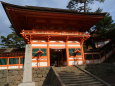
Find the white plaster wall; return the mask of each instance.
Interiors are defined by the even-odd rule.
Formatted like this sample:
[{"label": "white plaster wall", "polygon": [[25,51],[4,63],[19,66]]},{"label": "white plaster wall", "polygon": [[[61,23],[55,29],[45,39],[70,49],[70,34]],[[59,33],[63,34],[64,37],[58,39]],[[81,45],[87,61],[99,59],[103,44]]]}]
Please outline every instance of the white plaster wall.
[{"label": "white plaster wall", "polygon": [[5,69],[7,69],[7,67],[0,67],[0,70]]},{"label": "white plaster wall", "polygon": [[47,58],[33,58],[32,61],[33,61],[37,60],[35,61],[40,60],[42,61],[43,60],[47,60]]},{"label": "white plaster wall", "polygon": [[75,57],[77,58],[73,57],[68,59],[72,60],[81,59],[83,58],[81,57]]},{"label": "white plaster wall", "polygon": [[[37,62],[32,62],[32,66],[37,66]],[[39,67],[39,64],[38,65]]]},{"label": "white plaster wall", "polygon": [[83,61],[77,61],[79,62],[76,64],[81,65],[83,64]]},{"label": "white plaster wall", "polygon": [[80,47],[80,44],[69,44],[68,47]]},{"label": "white plaster wall", "polygon": [[65,46],[65,44],[49,44],[49,46],[60,46],[58,47],[62,46]]},{"label": "white plaster wall", "polygon": [[23,66],[20,66],[20,68],[23,68]]},{"label": "white plaster wall", "polygon": [[10,66],[7,68],[12,69],[16,69],[20,67],[16,66]]},{"label": "white plaster wall", "polygon": [[69,61],[69,65],[79,65],[83,64],[83,61]]},{"label": "white plaster wall", "polygon": [[47,66],[47,62],[40,62],[40,66]]},{"label": "white plaster wall", "polygon": [[43,46],[47,46],[47,44],[32,44],[32,46],[39,46],[37,47],[41,46],[39,47]]},{"label": "white plaster wall", "polygon": [[75,65],[77,63],[74,61],[69,61],[69,65]]},{"label": "white plaster wall", "polygon": [[47,66],[47,62],[32,62],[32,66],[34,67],[35,66]]}]

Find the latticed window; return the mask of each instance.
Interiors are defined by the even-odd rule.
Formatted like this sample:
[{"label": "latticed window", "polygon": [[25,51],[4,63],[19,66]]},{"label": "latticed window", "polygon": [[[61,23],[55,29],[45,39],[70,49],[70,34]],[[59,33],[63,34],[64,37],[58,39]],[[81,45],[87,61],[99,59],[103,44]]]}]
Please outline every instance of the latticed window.
[{"label": "latticed window", "polygon": [[0,65],[7,65],[7,58],[0,58]]},{"label": "latticed window", "polygon": [[10,58],[9,60],[9,64],[19,64],[19,58]]}]

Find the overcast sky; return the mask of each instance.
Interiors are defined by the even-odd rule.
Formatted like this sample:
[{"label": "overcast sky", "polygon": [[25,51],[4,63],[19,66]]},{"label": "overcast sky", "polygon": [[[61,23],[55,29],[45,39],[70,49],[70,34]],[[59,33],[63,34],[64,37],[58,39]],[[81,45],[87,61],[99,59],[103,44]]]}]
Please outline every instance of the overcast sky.
[{"label": "overcast sky", "polygon": [[[69,1],[70,0],[0,0],[6,2],[13,4],[20,5],[24,5],[22,6],[27,5],[35,6],[46,7],[57,8],[68,9],[66,7]],[[1,4],[0,5],[0,37],[2,35],[6,35],[10,33],[11,33],[11,31],[9,27],[11,25],[7,17],[3,8]],[[109,12],[113,18],[114,22],[115,20],[115,0],[107,0],[103,3],[96,3],[92,5],[91,4],[91,8],[93,8],[93,10],[97,9],[98,7],[103,8],[104,13],[105,12]]]}]

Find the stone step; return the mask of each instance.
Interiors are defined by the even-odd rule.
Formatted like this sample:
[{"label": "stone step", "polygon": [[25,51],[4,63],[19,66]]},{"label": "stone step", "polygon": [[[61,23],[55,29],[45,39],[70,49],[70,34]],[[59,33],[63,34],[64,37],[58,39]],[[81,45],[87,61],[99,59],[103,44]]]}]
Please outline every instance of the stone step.
[{"label": "stone step", "polygon": [[[70,69],[70,70],[64,70],[64,71],[62,70],[62,71],[57,71],[57,72],[66,72],[66,73],[70,73],[70,72],[75,73],[76,72],[76,73],[84,73],[85,72],[79,71],[79,70],[72,70]],[[71,70],[71,71],[70,70]]]},{"label": "stone step", "polygon": [[80,75],[85,74],[87,74],[83,72],[77,73],[79,72],[64,72],[60,71],[60,72],[57,73],[64,74],[82,74]]},{"label": "stone step", "polygon": [[[82,80],[78,78],[79,79],[62,79],[62,81],[67,81],[71,80],[72,82],[75,81],[81,82],[84,81],[89,80],[90,82],[91,79],[82,79]],[[93,81],[94,80],[92,80],[92,81]]]},{"label": "stone step", "polygon": [[63,75],[70,74],[81,75],[86,75],[88,74],[82,72],[80,73],[79,73],[75,72],[77,73],[73,72],[58,72],[56,73],[63,74]]},{"label": "stone step", "polygon": [[92,77],[76,77],[78,76],[74,77],[66,77],[62,76],[64,77],[61,76],[62,79],[76,79],[77,80],[82,79],[80,80],[89,79],[95,79]]},{"label": "stone step", "polygon": [[97,81],[89,82],[83,82],[71,81],[64,81],[65,84],[72,84],[70,83],[77,84],[101,84],[101,83]]},{"label": "stone step", "polygon": [[78,68],[72,67],[67,67],[66,69],[65,67],[63,71],[63,69],[59,69],[61,70],[56,72],[59,74],[59,75],[62,81],[65,85],[66,86],[105,86],[99,81],[98,81],[94,78],[82,71],[77,69]]},{"label": "stone step", "polygon": [[99,86],[97,85],[104,85],[98,82],[94,82],[86,83],[76,83],[78,82],[74,83],[68,83],[70,82],[66,83],[64,81],[65,85],[77,85],[82,86],[80,85],[87,86],[91,85],[90,86],[95,85]]},{"label": "stone step", "polygon": [[68,79],[62,81],[66,82],[64,81],[71,82],[76,82],[80,83],[85,82],[95,82],[95,80],[93,79],[91,79],[87,80],[89,79],[83,80],[79,80],[73,79],[75,80],[71,79],[73,80],[70,79],[66,80]]},{"label": "stone step", "polygon": [[97,85],[92,84],[94,85],[90,84],[92,85],[86,85],[78,84],[80,85],[74,84],[70,84],[65,86],[106,86],[102,84],[97,84],[99,85],[95,84]]},{"label": "stone step", "polygon": [[[87,75],[82,75],[70,74],[66,75],[68,74],[58,74],[61,76],[68,77],[72,77],[70,76],[76,77],[76,76],[79,77],[91,77]],[[73,75],[74,75],[75,76],[73,76]]]}]

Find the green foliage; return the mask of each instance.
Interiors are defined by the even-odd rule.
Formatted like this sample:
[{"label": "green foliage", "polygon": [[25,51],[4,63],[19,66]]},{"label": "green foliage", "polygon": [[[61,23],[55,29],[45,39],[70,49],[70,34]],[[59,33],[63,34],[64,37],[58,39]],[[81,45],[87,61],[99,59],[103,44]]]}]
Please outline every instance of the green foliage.
[{"label": "green foliage", "polygon": [[106,0],[70,0],[70,1],[67,6],[67,8],[76,10],[80,12],[90,12],[88,11],[92,9],[91,8],[87,6],[90,4],[93,4],[94,2],[95,1],[101,2],[100,3],[105,1]]},{"label": "green foliage", "polygon": [[112,29],[115,28],[115,24],[113,24],[113,22],[112,18],[109,13],[103,18],[105,19],[103,19],[99,22],[96,24],[96,29],[95,34],[99,36],[101,38],[107,38],[107,34],[111,33]]},{"label": "green foliage", "polygon": [[106,37],[110,39],[114,39],[115,35],[115,24],[112,24],[113,28],[112,28],[106,33]]},{"label": "green foliage", "polygon": [[12,33],[8,35],[5,37],[6,36],[1,36],[1,41],[2,39],[1,43],[2,42],[0,45],[3,47],[12,48],[24,48],[25,44],[24,40],[22,40],[24,39],[20,37],[14,32],[12,32]]},{"label": "green foliage", "polygon": [[94,12],[97,13],[101,13],[103,9],[99,8]]},{"label": "green foliage", "polygon": [[97,29],[110,29],[111,25],[113,21],[112,18],[109,13],[104,17],[104,19],[97,23],[96,28]]}]

